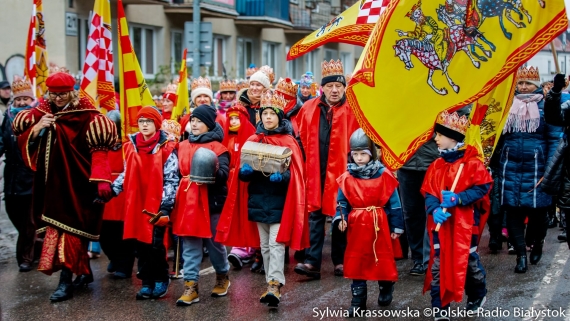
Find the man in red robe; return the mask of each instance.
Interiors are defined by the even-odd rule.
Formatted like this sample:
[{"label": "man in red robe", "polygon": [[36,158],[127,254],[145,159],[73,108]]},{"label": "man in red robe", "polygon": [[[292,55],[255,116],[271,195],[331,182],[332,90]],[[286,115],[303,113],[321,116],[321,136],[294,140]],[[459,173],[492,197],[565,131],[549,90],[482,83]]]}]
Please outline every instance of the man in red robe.
[{"label": "man in red robe", "polygon": [[[325,234],[325,225],[327,216],[334,216],[336,211],[336,197],[339,187],[336,179],[346,171],[350,135],[359,127],[355,117],[346,100],[345,93],[346,83],[342,63],[338,61],[322,62],[322,79],[321,83],[324,95],[307,101],[303,106],[297,117],[299,128],[299,142],[305,156],[305,173],[314,173],[314,175],[306,175],[306,195],[309,214],[310,236],[310,248],[305,251],[306,257],[304,263],[299,263],[295,268],[296,273],[317,279],[320,278],[320,272]],[[335,275],[343,277],[343,263],[346,244],[346,235],[338,229],[339,220],[334,220],[333,225],[332,245],[331,254],[335,268]]]},{"label": "man in red robe", "polygon": [[[43,101],[35,108],[18,113],[14,121],[13,126],[26,165],[35,171],[33,194],[33,211],[36,222],[43,221],[46,233],[38,270],[49,275],[61,269],[60,280],[57,289],[50,298],[54,303],[72,298],[73,288],[83,286],[93,281],[87,253],[87,247],[90,240],[98,241],[104,206],[101,202],[111,197],[111,174],[107,154],[109,149],[114,145],[117,135],[115,124],[103,115],[86,99],[80,99],[74,90],[75,78],[64,72],[58,72],[49,76],[46,82],[49,92],[48,99]],[[73,285],[71,281],[73,272],[78,276]]]}]

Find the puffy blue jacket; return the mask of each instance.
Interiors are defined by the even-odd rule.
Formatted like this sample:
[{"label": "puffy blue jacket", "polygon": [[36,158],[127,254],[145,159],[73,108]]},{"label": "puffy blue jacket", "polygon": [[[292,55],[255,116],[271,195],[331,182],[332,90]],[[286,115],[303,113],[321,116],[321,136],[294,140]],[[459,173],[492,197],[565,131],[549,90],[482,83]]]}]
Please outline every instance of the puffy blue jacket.
[{"label": "puffy blue jacket", "polygon": [[[543,176],[546,165],[556,150],[563,128],[546,124],[544,116],[544,99],[538,103],[540,114],[540,124],[535,133],[513,132],[503,134],[498,145],[498,150],[500,154],[499,167],[495,169],[499,176],[500,190],[500,201],[502,206],[515,207],[542,208],[551,205],[552,197],[541,191],[540,186],[536,187]],[[538,88],[533,94],[543,94],[542,89]]]}]

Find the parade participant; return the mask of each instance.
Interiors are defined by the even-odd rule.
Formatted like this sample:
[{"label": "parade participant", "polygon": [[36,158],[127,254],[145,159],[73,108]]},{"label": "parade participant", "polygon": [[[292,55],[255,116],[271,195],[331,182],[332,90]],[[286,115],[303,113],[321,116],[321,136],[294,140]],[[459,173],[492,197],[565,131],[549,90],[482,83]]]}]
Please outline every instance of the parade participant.
[{"label": "parade participant", "polygon": [[358,129],[350,136],[350,159],[345,173],[336,180],[339,184],[337,212],[335,218],[340,219],[338,229],[343,232],[347,229],[347,244],[344,268],[344,278],[353,279],[351,287],[352,299],[349,313],[354,317],[361,310],[366,310],[367,290],[366,281],[378,281],[379,287],[378,305],[387,306],[391,303],[394,284],[398,278],[395,257],[399,250],[399,244],[392,244],[404,231],[404,225],[399,197],[397,189],[398,183],[392,173],[383,166],[379,159],[377,150],[374,144],[362,129]]},{"label": "parade participant", "polygon": [[236,100],[237,88],[237,83],[233,80],[224,80],[220,82],[220,88],[219,93],[221,97],[218,104],[218,112],[222,117],[226,117],[226,113],[229,108],[234,105]]},{"label": "parade participant", "polygon": [[[176,197],[176,205],[172,215],[173,219],[173,233],[181,238],[183,251],[182,256],[184,260],[184,292],[175,304],[179,306],[187,306],[200,301],[198,284],[200,268],[203,256],[203,245],[208,251],[210,260],[216,272],[216,282],[211,294],[212,297],[222,297],[227,295],[230,284],[228,275],[229,265],[225,246],[215,241],[216,229],[227,195],[227,184],[230,160],[228,151],[222,144],[224,136],[222,127],[216,121],[216,111],[208,105],[201,105],[194,109],[191,115],[189,139],[179,143],[180,171],[182,178]],[[200,148],[204,148],[213,152],[217,157],[218,162],[214,184],[203,184],[190,181],[191,166],[198,156],[194,157]]]},{"label": "parade participant", "polygon": [[161,103],[162,107],[162,119],[167,120],[171,119],[172,112],[177,103],[177,89],[178,85],[175,83],[173,83],[168,85],[165,92],[162,97]]},{"label": "parade participant", "polygon": [[[285,115],[297,106],[297,97],[298,85],[293,82],[290,78],[280,78],[276,86],[275,91],[283,96],[287,102],[284,111]],[[297,122],[290,119],[285,116],[291,122],[294,132],[295,138],[298,134],[298,126]]]},{"label": "parade participant", "polygon": [[22,155],[14,138],[14,133],[12,126],[14,119],[19,112],[29,110],[37,105],[31,83],[27,80],[16,76],[12,84],[13,96],[13,102],[4,115],[0,133],[0,156],[6,155],[4,173],[4,200],[7,215],[18,232],[18,237],[16,245],[16,257],[20,272],[26,272],[31,271],[34,258],[34,246],[36,239],[36,230],[32,214],[32,190],[34,174],[32,170],[25,165]]},{"label": "parade participant", "polygon": [[[527,252],[526,245],[531,246],[530,263],[535,265],[541,260],[543,246],[547,231],[548,218],[547,211],[552,202],[552,197],[542,191],[538,185],[545,172],[545,167],[557,148],[562,132],[562,128],[545,123],[543,91],[540,87],[540,77],[538,69],[533,67],[521,67],[517,74],[517,87],[506,123],[495,153],[501,155],[497,172],[501,186],[500,196],[501,204],[506,213],[507,227],[510,240],[516,251],[517,255],[515,273],[525,273],[527,269]],[[525,220],[528,216],[528,226],[526,232],[530,239],[525,243]]]},{"label": "parade participant", "polygon": [[239,179],[245,182],[249,182],[247,195],[248,205],[248,221],[256,222],[258,227],[261,250],[266,268],[267,291],[260,297],[260,302],[266,303],[271,307],[277,307],[281,298],[281,289],[285,282],[284,270],[285,248],[287,246],[300,251],[309,245],[304,191],[304,172],[301,151],[293,136],[292,127],[289,121],[284,119],[284,109],[287,101],[279,94],[268,90],[262,94],[260,111],[261,115],[261,121],[258,125],[256,134],[250,137],[248,141],[287,147],[292,151],[291,162],[287,170],[282,173],[276,172],[268,176],[264,172],[254,171],[250,165],[245,164],[240,168]]},{"label": "parade participant", "polygon": [[247,69],[246,70],[246,80],[248,80],[249,81],[251,77],[254,73],[258,71],[258,70],[255,65],[256,64],[251,63]]},{"label": "parade participant", "polygon": [[[75,79],[66,72],[61,71],[50,74],[47,79],[48,97],[35,108],[18,112],[14,120],[13,128],[26,165],[35,171],[32,195],[32,203],[35,221],[37,225],[40,220],[47,224],[41,257],[38,270],[49,275],[61,269],[59,285],[49,300],[55,302],[71,299],[74,287],[84,286],[93,281],[87,250],[89,240],[98,240],[104,206],[99,200],[108,200],[112,194],[110,185],[111,177],[107,152],[115,143],[117,135],[114,123],[104,116],[86,99],[79,99],[77,92],[73,90]],[[78,276],[72,285],[71,280],[74,272]],[[63,198],[67,201],[54,201]]]},{"label": "parade participant", "polygon": [[296,133],[298,134],[298,125],[297,116],[302,106],[309,100],[317,97],[316,86],[312,72],[308,71],[301,77],[298,87],[296,104],[285,110],[286,118],[292,122],[294,128]]},{"label": "parade participant", "polygon": [[12,98],[11,97],[11,87],[9,82],[7,81],[0,81],[0,114],[4,114],[7,109]]},{"label": "parade participant", "polygon": [[124,192],[125,202],[124,230],[123,239],[128,240],[135,240],[138,260],[138,269],[137,278],[142,279],[142,286],[136,295],[137,300],[165,297],[169,283],[168,265],[164,240],[166,236],[166,227],[170,221],[169,217],[174,204],[176,191],[179,183],[178,160],[176,149],[176,143],[168,140],[166,133],[159,129],[162,121],[161,114],[153,107],[147,106],[140,109],[137,115],[139,132],[128,136],[128,142],[124,143],[125,169],[112,184],[114,196]]},{"label": "parade participant", "polygon": [[[124,231],[125,209],[125,194],[121,194],[108,202],[105,206],[103,214],[103,221],[101,229],[100,246],[109,259],[109,263],[106,270],[110,273],[114,273],[114,277],[118,279],[131,278],[135,255],[135,245],[133,240],[127,240],[123,238]],[[114,181],[124,170],[123,145],[121,138],[121,119],[120,112],[116,110],[108,111],[106,116],[116,124],[118,137],[115,145],[109,151],[109,159],[112,178]]]},{"label": "parade participant", "polygon": [[[197,107],[204,105],[210,106],[216,113],[216,122],[223,128],[225,124],[225,117],[218,113],[216,108],[213,102],[213,93],[211,87],[211,81],[207,78],[200,77],[193,80],[191,84],[191,104],[190,109],[193,110]],[[191,114],[188,114],[181,118],[180,122],[182,134],[181,136],[184,136],[191,131],[190,128],[190,122]]]},{"label": "parade participant", "polygon": [[261,95],[264,90],[271,88],[271,84],[273,83],[275,76],[271,67],[267,66],[263,66],[249,78],[249,85],[247,89],[243,89],[238,92],[238,98],[242,103],[244,105],[250,116],[250,122],[255,126],[257,126],[257,122],[260,120],[258,110],[260,105]]},{"label": "parade participant", "polygon": [[[345,94],[346,85],[342,64],[339,60],[322,63],[322,73],[323,77],[321,83],[325,95],[310,100],[305,103],[298,115],[300,148],[304,151],[306,161],[305,166],[305,172],[312,175],[306,175],[306,186],[307,206],[310,213],[309,219],[311,244],[310,248],[305,251],[306,257],[305,262],[297,264],[295,268],[296,273],[318,279],[321,275],[322,252],[325,235],[325,225],[327,216],[334,216],[336,212],[336,196],[338,192],[338,184],[336,180],[346,169],[350,135],[359,127],[354,115],[347,102]],[[346,234],[339,231],[338,226],[340,221],[336,220],[333,224],[331,256],[335,267],[334,275],[343,276],[343,268],[344,252],[346,244]]]},{"label": "parade participant", "polygon": [[253,135],[256,131],[254,127],[249,121],[249,116],[246,109],[239,102],[237,104],[229,108],[226,114],[226,126],[224,129],[224,139],[223,144],[228,150],[230,154],[230,160],[228,186],[228,198],[237,200],[234,202],[226,202],[223,209],[217,228],[216,241],[227,246],[232,246],[232,250],[228,256],[228,261],[237,269],[241,269],[244,265],[252,262],[255,258],[256,248],[259,244],[258,233],[256,224],[247,220],[247,183],[239,181],[238,177],[241,154],[241,148],[248,138]]},{"label": "parade participant", "polygon": [[[469,124],[467,117],[445,111],[438,115],[434,129],[436,136],[435,140],[441,155],[428,169],[421,192],[425,195],[425,204],[428,217],[428,230],[432,246],[428,270],[424,285],[424,292],[430,290],[432,308],[447,309],[451,301],[462,302],[464,289],[468,297],[467,311],[476,311],[484,304],[487,291],[486,286],[486,275],[477,251],[478,244],[490,207],[489,194],[493,180],[478,155],[475,148],[464,144],[465,134]],[[462,165],[463,168],[454,191],[450,190]],[[434,320],[445,320],[447,315],[439,310]],[[436,224],[441,224],[439,231],[435,231]]]}]

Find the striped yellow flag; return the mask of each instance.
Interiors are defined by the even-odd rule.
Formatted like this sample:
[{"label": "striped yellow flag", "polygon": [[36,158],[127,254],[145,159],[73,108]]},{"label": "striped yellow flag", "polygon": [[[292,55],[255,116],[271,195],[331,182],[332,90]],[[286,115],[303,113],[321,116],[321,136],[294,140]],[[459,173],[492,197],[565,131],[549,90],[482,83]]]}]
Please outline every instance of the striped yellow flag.
[{"label": "striped yellow flag", "polygon": [[118,0],[118,20],[119,50],[120,86],[120,106],[122,126],[121,130],[123,142],[127,139],[126,135],[138,132],[137,115],[139,110],[144,106],[154,106],[155,104],[153,100],[149,89],[144,78],[137,58],[132,46],[129,36],[128,26],[123,7],[122,0]]},{"label": "striped yellow flag", "polygon": [[187,67],[186,63],[187,53],[187,49],[184,49],[179,75],[177,91],[177,104],[174,108],[171,117],[171,119],[178,122],[180,117],[182,116],[184,112],[189,113],[189,105],[188,86]]}]

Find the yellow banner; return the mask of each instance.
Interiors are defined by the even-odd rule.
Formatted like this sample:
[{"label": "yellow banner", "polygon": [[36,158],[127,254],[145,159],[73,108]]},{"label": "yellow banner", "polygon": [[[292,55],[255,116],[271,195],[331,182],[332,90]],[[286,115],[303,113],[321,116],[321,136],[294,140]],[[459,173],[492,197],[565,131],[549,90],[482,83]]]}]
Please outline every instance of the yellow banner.
[{"label": "yellow banner", "polygon": [[187,54],[187,49],[184,49],[179,75],[177,91],[177,104],[174,108],[171,117],[171,119],[178,122],[180,117],[184,114],[184,111],[189,114],[189,111],[188,81],[187,68],[186,62]]},{"label": "yellow banner", "polygon": [[374,141],[383,147],[383,160],[389,168],[395,169],[403,165],[422,144],[432,137],[432,130],[437,114],[444,110],[454,111],[485,96],[500,84],[520,66],[567,28],[568,24],[563,1],[551,1],[543,9],[538,1],[529,1],[517,6],[509,2],[485,0],[455,0],[451,2],[444,0],[422,1],[401,0],[391,2],[377,24],[357,65],[347,92],[347,97],[361,126]]}]

